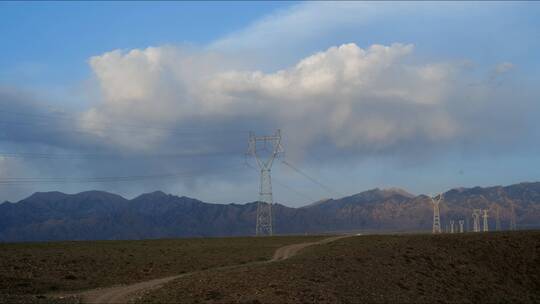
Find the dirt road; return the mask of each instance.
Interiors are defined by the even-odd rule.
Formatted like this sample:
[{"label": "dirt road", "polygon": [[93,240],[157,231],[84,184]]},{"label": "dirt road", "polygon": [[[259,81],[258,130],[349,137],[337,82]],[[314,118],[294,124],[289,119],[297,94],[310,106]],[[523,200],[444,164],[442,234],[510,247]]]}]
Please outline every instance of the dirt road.
[{"label": "dirt road", "polygon": [[289,245],[278,248],[275,252],[273,258],[269,262],[273,262],[286,259],[291,257],[297,254],[301,250],[312,245],[328,243],[348,236],[337,236],[333,237],[327,238],[317,242],[309,242]]},{"label": "dirt road", "polygon": [[[75,295],[80,297],[84,303],[93,304],[118,303],[126,303],[135,295],[153,289],[158,288],[167,283],[173,280],[192,275],[202,271],[194,272],[147,281],[134,284],[107,288],[96,289],[88,291]],[[288,245],[277,249],[274,254],[272,260],[261,262],[256,262],[240,265],[221,267],[209,269],[204,271],[220,270],[231,269],[251,265],[275,262],[287,259],[295,255],[301,250],[307,247],[315,245],[328,243],[348,236],[335,236],[316,242],[310,242]]]}]

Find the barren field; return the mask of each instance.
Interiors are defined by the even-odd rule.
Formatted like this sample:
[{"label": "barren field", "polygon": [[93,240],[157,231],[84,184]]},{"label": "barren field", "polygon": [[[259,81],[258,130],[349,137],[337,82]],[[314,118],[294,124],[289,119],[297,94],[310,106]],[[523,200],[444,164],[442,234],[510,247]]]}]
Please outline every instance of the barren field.
[{"label": "barren field", "polygon": [[321,240],[323,236],[283,236],[259,238],[252,237],[162,240],[69,242],[35,243],[0,244],[0,302],[50,302],[43,295],[96,288],[138,282],[217,267],[271,259],[276,249],[286,245]]},{"label": "barren field", "polygon": [[498,303],[517,302],[540,303],[540,232],[524,232],[479,233],[436,235],[377,235],[350,237],[326,244],[311,247],[290,259],[270,264],[252,265],[235,269],[207,271],[173,281],[159,289],[149,292],[139,299],[139,303],[169,303],[173,302],[192,303],[372,303],[419,303]]}]

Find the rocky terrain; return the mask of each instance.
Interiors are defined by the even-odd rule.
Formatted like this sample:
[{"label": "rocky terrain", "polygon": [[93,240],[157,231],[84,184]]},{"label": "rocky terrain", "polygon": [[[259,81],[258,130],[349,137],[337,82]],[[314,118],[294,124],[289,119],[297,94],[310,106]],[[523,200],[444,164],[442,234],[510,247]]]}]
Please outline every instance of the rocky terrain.
[{"label": "rocky terrain", "polygon": [[22,243],[0,244],[0,303],[28,303],[71,302],[78,303],[77,296],[69,301],[65,299],[81,291],[141,282],[222,267],[239,265],[270,260],[278,248],[306,242],[316,242],[328,236],[278,236],[259,238],[251,237],[225,238],[170,239],[160,240],[56,242],[38,243]]},{"label": "rocky terrain", "polygon": [[282,262],[221,271],[209,271],[173,281],[159,289],[148,292],[137,303],[363,303],[538,303],[540,299],[540,266],[538,252],[540,245],[540,233],[536,231],[507,232],[452,234],[370,235],[345,238],[328,244],[312,247],[292,258]]}]

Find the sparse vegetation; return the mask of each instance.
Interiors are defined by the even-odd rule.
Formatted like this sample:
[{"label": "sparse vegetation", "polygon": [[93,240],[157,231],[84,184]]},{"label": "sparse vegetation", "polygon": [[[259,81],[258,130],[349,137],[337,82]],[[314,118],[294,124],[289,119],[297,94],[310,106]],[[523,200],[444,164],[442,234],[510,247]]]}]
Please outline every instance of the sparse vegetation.
[{"label": "sparse vegetation", "polygon": [[[44,295],[148,280],[183,273],[204,270],[171,282],[158,289],[139,294],[138,303],[180,302],[185,303],[279,303],[304,302],[350,303],[397,302],[408,303],[457,302],[461,303],[524,302],[540,302],[540,231],[521,231],[514,232],[429,235],[370,235],[350,237],[326,244],[313,246],[291,259],[269,264],[248,264],[252,262],[269,259],[278,247],[322,239],[322,236],[304,237],[232,238],[166,240],[77,242],[0,244],[0,302],[21,303],[77,303],[77,298],[52,299]],[[214,270],[215,267],[244,264],[245,266]]]},{"label": "sparse vegetation", "polygon": [[237,303],[383,303],[432,303],[436,302],[451,303],[498,303],[519,302],[540,303],[540,232],[517,232],[428,235],[374,235],[346,238],[328,244],[311,247],[303,253],[288,260],[272,264],[256,265],[235,269],[205,272],[171,282],[160,289],[152,291],[140,299],[140,303],[163,303],[167,302],[198,303],[202,302]]},{"label": "sparse vegetation", "polygon": [[0,302],[25,302],[31,301],[45,302],[49,301],[39,295],[87,289],[141,281],[221,266],[241,264],[253,261],[270,259],[277,248],[285,245],[316,240],[324,237],[310,236],[281,236],[277,237],[253,238],[254,237],[227,238],[183,239],[128,241],[97,241],[0,244]]}]

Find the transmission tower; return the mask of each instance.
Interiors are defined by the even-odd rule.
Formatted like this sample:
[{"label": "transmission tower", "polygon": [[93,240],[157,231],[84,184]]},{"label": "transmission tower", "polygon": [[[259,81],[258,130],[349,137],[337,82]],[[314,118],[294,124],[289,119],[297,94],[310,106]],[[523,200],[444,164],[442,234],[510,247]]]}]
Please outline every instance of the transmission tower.
[{"label": "transmission tower", "polygon": [[464,220],[459,220],[459,233],[464,233]]},{"label": "transmission tower", "polygon": [[513,202],[510,202],[511,209],[510,222],[510,230],[512,231],[516,230],[516,215],[515,211],[514,204]]},{"label": "transmission tower", "polygon": [[474,232],[480,232],[480,214],[481,210],[479,209],[474,209],[473,212],[472,217],[473,215],[473,223]]},{"label": "transmission tower", "polygon": [[482,210],[483,212],[483,232],[487,232],[489,231],[488,224],[488,209],[484,209]]},{"label": "transmission tower", "polygon": [[432,233],[441,233],[440,213],[439,206],[440,203],[443,198],[443,194],[441,193],[442,194],[438,195],[439,199],[435,199],[435,197],[430,197],[433,204],[433,222]]},{"label": "transmission tower", "polygon": [[514,202],[510,199],[508,197],[504,191],[500,190],[500,194],[503,198],[504,202],[505,202],[509,203],[510,207],[510,226],[509,228],[511,231],[516,230],[516,216]]},{"label": "transmission tower", "polygon": [[455,222],[454,220],[450,220],[450,233],[454,233],[455,231],[454,226]]},{"label": "transmission tower", "polygon": [[496,207],[496,231],[501,231],[501,227],[500,214],[500,207],[498,204]]},{"label": "transmission tower", "polygon": [[247,154],[254,157],[260,170],[260,182],[259,201],[257,206],[256,223],[256,236],[268,235],[272,236],[273,232],[272,222],[273,224],[272,211],[273,199],[272,194],[271,173],[271,169],[274,159],[284,152],[281,143],[281,131],[278,129],[274,135],[266,136],[256,136],[250,132],[248,151]]}]

